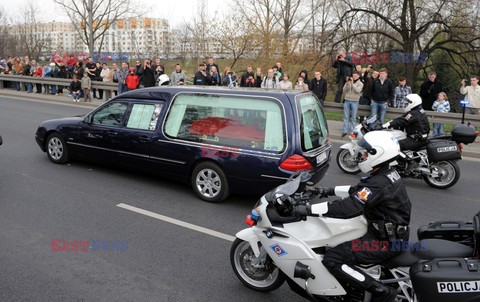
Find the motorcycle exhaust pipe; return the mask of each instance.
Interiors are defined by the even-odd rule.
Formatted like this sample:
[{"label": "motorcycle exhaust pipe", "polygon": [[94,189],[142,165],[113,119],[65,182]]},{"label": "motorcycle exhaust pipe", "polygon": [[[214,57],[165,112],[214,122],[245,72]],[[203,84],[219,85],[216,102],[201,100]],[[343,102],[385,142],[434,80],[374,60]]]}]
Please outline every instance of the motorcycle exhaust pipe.
[{"label": "motorcycle exhaust pipe", "polygon": [[417,168],[416,168],[412,171],[418,172],[424,175],[430,175],[431,173],[430,169],[423,167],[419,167]]},{"label": "motorcycle exhaust pipe", "polygon": [[317,302],[319,301],[313,296],[308,287],[308,280],[310,279],[314,280],[316,276],[312,274],[309,266],[297,261],[297,262],[294,269],[294,278],[299,278],[305,280],[305,289],[309,297],[310,297],[312,301]]},{"label": "motorcycle exhaust pipe", "polygon": [[311,273],[310,268],[309,266],[297,261],[297,262],[294,269],[294,278],[298,278],[306,280],[310,279],[315,279],[315,276]]}]

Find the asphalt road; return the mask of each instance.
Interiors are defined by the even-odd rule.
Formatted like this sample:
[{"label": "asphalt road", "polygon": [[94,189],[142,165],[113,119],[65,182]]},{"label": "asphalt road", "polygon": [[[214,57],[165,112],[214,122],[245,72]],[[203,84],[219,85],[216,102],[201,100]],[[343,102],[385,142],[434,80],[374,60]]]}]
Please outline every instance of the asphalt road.
[{"label": "asphalt road", "polygon": [[[246,227],[244,217],[256,201],[256,196],[232,196],[222,204],[210,204],[198,200],[187,186],[162,179],[82,162],[74,162],[68,165],[54,165],[35,143],[34,134],[38,124],[44,120],[86,113],[90,110],[82,107],[0,98],[0,133],[5,140],[0,150],[0,301],[231,301],[303,301],[285,286],[272,293],[263,294],[247,289],[237,279],[230,266],[229,253],[231,242],[186,228],[126,210],[116,205],[123,203],[230,235]],[[429,188],[423,181],[407,180],[407,188],[413,204],[412,228],[416,229],[420,225],[437,220],[471,220],[473,214],[479,211],[478,193],[480,161],[461,161],[460,165],[462,173],[459,183],[448,191]],[[52,251],[52,239],[87,241],[95,240],[128,242],[128,251]],[[325,186],[357,183],[358,177],[341,173],[332,159],[328,175],[323,182]]]}]

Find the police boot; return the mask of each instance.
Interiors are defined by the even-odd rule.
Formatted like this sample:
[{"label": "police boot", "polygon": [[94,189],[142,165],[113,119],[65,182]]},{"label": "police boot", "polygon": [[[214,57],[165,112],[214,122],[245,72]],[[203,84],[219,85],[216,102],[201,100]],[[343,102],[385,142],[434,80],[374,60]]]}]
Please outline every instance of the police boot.
[{"label": "police boot", "polygon": [[406,175],[410,175],[413,170],[418,167],[419,167],[419,163],[409,155],[407,155],[407,156],[405,159],[405,167],[404,174]]},{"label": "police boot", "polygon": [[404,174],[406,175],[410,175],[413,170],[419,166],[419,165],[416,161],[412,160],[407,162],[406,161],[406,166]]},{"label": "police boot", "polygon": [[396,289],[392,288],[393,287],[386,286],[378,282],[375,282],[371,284],[371,286],[366,290],[372,294],[372,302],[394,302],[396,297],[397,297],[397,293]]}]

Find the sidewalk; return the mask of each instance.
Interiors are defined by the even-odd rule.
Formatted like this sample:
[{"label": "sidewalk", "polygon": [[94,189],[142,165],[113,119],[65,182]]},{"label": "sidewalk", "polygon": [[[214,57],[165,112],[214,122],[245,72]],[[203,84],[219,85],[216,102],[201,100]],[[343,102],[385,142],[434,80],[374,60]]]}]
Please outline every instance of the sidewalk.
[{"label": "sidewalk", "polygon": [[64,88],[65,93],[62,95],[56,96],[58,95],[44,94],[30,93],[8,89],[0,89],[0,96],[18,98],[26,99],[34,101],[36,100],[41,101],[54,103],[69,104],[73,104],[81,106],[90,107],[95,108],[107,101],[105,100],[92,99],[92,102],[83,102],[83,98],[78,102],[74,102],[72,98],[68,96],[68,91]]},{"label": "sidewalk", "polygon": [[[330,138],[336,142],[341,143],[346,143],[350,142],[350,138],[347,134],[342,140],[341,135],[343,131],[343,122],[331,120],[326,120],[329,128]],[[475,158],[480,159],[480,138],[477,138],[475,142],[467,145],[463,145],[463,149],[462,156],[464,157]]]},{"label": "sidewalk", "polygon": [[[64,104],[73,104],[86,107],[95,108],[107,101],[104,100],[92,99],[92,102],[84,103],[83,99],[79,102],[73,102],[73,99],[66,94],[62,96],[58,96],[47,94],[37,94],[35,93],[29,94],[25,92],[20,92],[8,89],[2,89],[0,92],[0,96],[11,97],[15,97],[25,99]],[[327,120],[331,139],[339,143],[346,143],[350,141],[349,137],[345,136],[342,140],[341,136],[343,125],[342,121]],[[462,156],[467,157],[480,159],[480,138],[479,138],[473,143],[468,145],[464,145]]]}]

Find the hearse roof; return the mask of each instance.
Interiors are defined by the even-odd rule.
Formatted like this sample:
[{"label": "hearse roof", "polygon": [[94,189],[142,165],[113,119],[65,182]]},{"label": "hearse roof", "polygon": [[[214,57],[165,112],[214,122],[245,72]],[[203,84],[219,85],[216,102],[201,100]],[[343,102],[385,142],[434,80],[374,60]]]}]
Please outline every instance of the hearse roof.
[{"label": "hearse roof", "polygon": [[281,98],[287,95],[293,97],[293,96],[305,93],[312,93],[310,92],[305,92],[298,90],[278,90],[259,88],[228,88],[220,86],[162,86],[158,87],[153,87],[133,90],[122,94],[116,97],[116,99],[128,98],[129,99],[162,99],[166,97],[170,97],[178,93],[182,92],[204,94],[212,93],[217,94],[246,95],[244,96],[267,96]]}]

